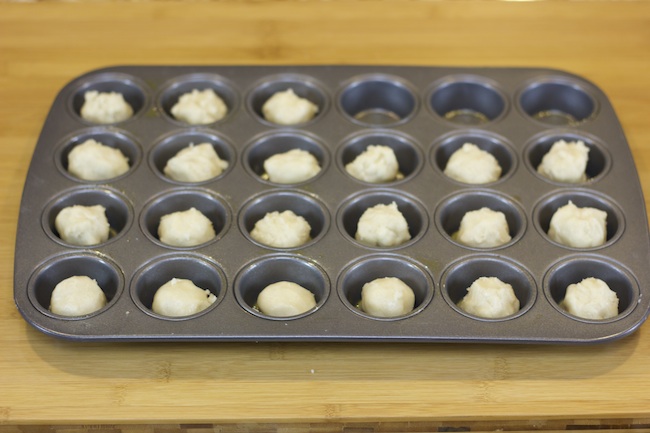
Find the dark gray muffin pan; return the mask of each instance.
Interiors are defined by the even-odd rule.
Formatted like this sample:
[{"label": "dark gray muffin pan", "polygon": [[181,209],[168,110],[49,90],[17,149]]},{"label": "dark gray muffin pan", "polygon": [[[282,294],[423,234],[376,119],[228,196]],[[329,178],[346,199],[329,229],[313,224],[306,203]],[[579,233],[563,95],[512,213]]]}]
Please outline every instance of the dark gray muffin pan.
[{"label": "dark gray muffin pan", "polygon": [[[550,69],[350,66],[128,66],[96,70],[73,80],[57,95],[36,146],[22,195],[15,256],[15,302],[26,320],[44,333],[73,340],[158,341],[373,341],[563,343],[603,342],[628,335],[644,323],[650,308],[650,245],[644,200],[629,147],[610,102],[602,91],[581,77]],[[552,212],[569,201],[607,211],[607,243],[601,247],[583,250],[558,245],[546,236]],[[72,147],[89,137],[118,148],[129,158],[131,169],[122,176],[103,182],[83,182],[67,173],[67,156]],[[53,220],[60,209],[73,204],[103,204],[113,231],[108,242],[90,248],[67,245],[56,234]],[[492,275],[512,284],[522,307],[517,314],[497,321],[464,314],[456,305],[476,277]],[[354,240],[358,218],[368,206],[395,201],[408,222],[412,240],[396,248],[370,248]],[[591,276],[604,279],[620,298],[619,316],[598,322],[573,317],[558,306],[568,285]],[[363,283],[385,276],[401,277],[415,292],[415,309],[403,318],[374,319],[357,308]],[[167,159],[187,144],[209,141],[230,166],[218,178],[190,185],[167,179],[162,171]],[[184,318],[163,318],[150,310],[155,289],[173,277],[186,278],[216,294],[218,300],[204,312]],[[590,147],[587,183],[568,186],[539,177],[535,169],[550,146],[559,139],[581,139]],[[106,307],[92,314],[68,319],[48,311],[51,292],[59,281],[74,274],[94,277],[109,299]],[[497,249],[467,248],[451,239],[464,213],[485,206],[505,213],[513,241]],[[309,220],[312,240],[301,248],[275,249],[258,244],[248,233],[265,212],[290,209]],[[169,248],[157,239],[157,227],[161,215],[194,206],[212,220],[217,238],[194,248]],[[478,187],[448,179],[442,172],[452,152],[468,141],[495,155],[504,172],[498,181]],[[313,292],[318,306],[301,316],[280,319],[265,316],[253,307],[260,289],[281,279],[296,282]],[[403,179],[379,185],[354,180],[343,167],[370,144],[384,144],[395,149]],[[295,185],[278,185],[262,178],[262,163],[268,156],[295,148],[311,151],[323,169],[314,179]],[[182,93],[213,87],[230,109],[225,119],[205,126],[190,126],[172,118],[169,110]],[[313,121],[284,128],[262,119],[261,106],[272,93],[289,88],[320,106]],[[85,90],[120,91],[135,110],[132,119],[112,125],[93,125],[79,116]]]}]

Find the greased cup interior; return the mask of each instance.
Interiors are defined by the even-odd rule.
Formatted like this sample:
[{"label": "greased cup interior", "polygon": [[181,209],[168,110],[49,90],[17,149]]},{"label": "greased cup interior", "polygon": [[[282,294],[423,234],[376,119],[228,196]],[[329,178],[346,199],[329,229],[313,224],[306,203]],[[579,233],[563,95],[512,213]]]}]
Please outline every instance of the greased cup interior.
[{"label": "greased cup interior", "polygon": [[239,103],[239,95],[233,84],[229,82],[226,78],[216,74],[195,73],[177,77],[164,84],[161,92],[158,97],[158,103],[161,110],[166,116],[170,120],[179,125],[186,126],[192,126],[184,121],[176,119],[171,112],[172,108],[179,100],[181,96],[194,90],[203,91],[211,88],[217,96],[223,101],[227,108],[227,111],[223,118],[211,123],[216,123],[224,120],[237,110]]},{"label": "greased cup interior", "polygon": [[132,108],[133,114],[127,121],[140,116],[146,109],[149,103],[149,91],[145,84],[140,79],[130,75],[121,73],[102,73],[82,78],[69,99],[69,108],[76,117],[86,123],[93,124],[95,123],[81,118],[81,109],[85,101],[85,92],[90,91],[97,91],[101,93],[108,92],[114,92],[122,94],[123,98]]},{"label": "greased cup interior", "polygon": [[547,125],[562,126],[576,126],[595,117],[598,109],[596,98],[592,96],[585,86],[577,81],[564,77],[549,76],[540,78],[529,83],[519,94],[518,103],[522,111],[530,118]]},{"label": "greased cup interior", "polygon": [[[187,320],[207,313],[216,308],[225,295],[227,286],[224,274],[219,265],[210,258],[194,254],[185,253],[159,257],[143,265],[134,275],[130,288],[132,299],[141,310],[150,315],[172,321]],[[203,290],[208,290],[216,297],[216,301],[210,306],[204,310],[189,316],[171,317],[158,314],[152,310],[153,299],[158,289],[174,278],[190,280],[195,286]]]},{"label": "greased cup interior", "polygon": [[[29,280],[27,289],[29,298],[34,307],[42,313],[48,316],[64,320],[74,320],[85,319],[100,314],[114,304],[120,296],[124,287],[124,276],[118,265],[104,255],[100,255],[89,252],[79,252],[62,255],[52,258],[41,265],[34,271]],[[57,284],[64,280],[74,276],[86,276],[96,281],[106,296],[107,304],[102,308],[92,313],[81,316],[63,316],[53,313],[49,310],[52,293]]]},{"label": "greased cup interior", "polygon": [[236,157],[233,145],[223,136],[213,131],[205,129],[194,129],[190,130],[177,130],[167,134],[160,138],[154,146],[150,154],[149,161],[151,166],[157,174],[167,182],[181,184],[186,184],[191,182],[183,182],[177,181],[165,175],[164,170],[169,160],[182,150],[192,145],[197,145],[205,143],[211,144],[220,159],[228,163],[228,167],[220,174],[212,178],[199,182],[192,182],[200,184],[213,181],[222,177],[232,170],[236,162]]},{"label": "greased cup interior", "polygon": [[[475,255],[462,259],[452,264],[443,272],[441,290],[444,298],[452,308],[461,314],[476,320],[491,321],[511,320],[522,315],[532,307],[537,297],[537,288],[533,277],[524,267],[504,257],[485,255]],[[480,277],[494,277],[512,286],[514,293],[520,304],[519,311],[512,315],[503,318],[495,319],[480,317],[470,314],[461,309],[458,304],[467,293],[467,289]]]},{"label": "greased cup interior", "polygon": [[[241,307],[255,316],[267,319],[283,321],[297,319],[313,314],[325,303],[329,296],[330,290],[330,281],[325,272],[315,263],[310,260],[298,256],[285,254],[276,254],[262,257],[245,265],[237,275],[234,284],[235,296]],[[299,285],[312,293],[315,299],[315,307],[301,314],[287,317],[277,317],[264,314],[257,308],[257,299],[261,291],[270,285],[282,281],[288,281]]]},{"label": "greased cup interior", "polygon": [[[380,321],[390,321],[404,319],[416,315],[429,305],[434,295],[435,290],[433,280],[421,264],[405,256],[379,255],[371,255],[362,258],[352,263],[343,270],[338,280],[337,288],[339,296],[343,302],[351,311],[364,317]],[[399,279],[412,289],[415,296],[414,310],[404,315],[395,317],[376,317],[365,312],[359,307],[362,297],[362,290],[364,285],[378,279],[391,277]]]},{"label": "greased cup interior", "polygon": [[483,77],[470,75],[458,75],[444,78],[435,83],[428,99],[429,107],[435,115],[451,123],[464,126],[480,125],[494,121],[499,118],[505,113],[507,106],[507,100],[494,82]]},{"label": "greased cup interior", "polygon": [[102,244],[112,242],[119,238],[130,226],[133,219],[133,210],[126,197],[114,190],[106,187],[79,187],[68,190],[56,197],[46,206],[42,216],[42,224],[44,229],[48,236],[57,242],[75,248],[81,248],[79,246],[65,242],[59,235],[55,226],[55,221],[57,216],[64,208],[77,205],[86,206],[102,205],[105,209],[105,214],[110,227],[108,240]]},{"label": "greased cup interior", "polygon": [[347,82],[338,97],[338,103],[341,111],[347,118],[355,123],[367,126],[392,126],[407,122],[414,114],[418,107],[418,100],[412,86],[402,78],[393,75],[375,74],[370,74],[356,77]]},{"label": "greased cup interior", "polygon": [[[639,297],[639,289],[638,282],[630,272],[620,264],[599,256],[573,256],[558,262],[549,269],[544,278],[544,292],[548,300],[558,311],[574,320],[591,323],[604,323],[618,320],[626,316],[636,307]],[[581,282],[584,278],[597,278],[605,282],[611,290],[615,292],[619,300],[618,309],[618,315],[610,319],[596,320],[582,318],[570,314],[559,305],[565,297],[568,286]]]}]

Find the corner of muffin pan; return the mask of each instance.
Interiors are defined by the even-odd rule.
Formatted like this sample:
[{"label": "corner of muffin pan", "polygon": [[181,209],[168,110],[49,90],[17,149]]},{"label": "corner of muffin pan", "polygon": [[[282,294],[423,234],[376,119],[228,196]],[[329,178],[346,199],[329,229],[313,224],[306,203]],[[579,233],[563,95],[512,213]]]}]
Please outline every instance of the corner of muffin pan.
[{"label": "corner of muffin pan", "polygon": [[[56,142],[53,165],[67,179],[83,184],[62,190],[46,203],[40,222],[47,236],[64,249],[38,264],[28,278],[27,297],[36,310],[49,318],[80,321],[107,312],[125,292],[146,317],[182,323],[234,306],[260,320],[299,322],[319,311],[319,317],[338,308],[335,315],[379,323],[418,320],[425,310],[445,308],[444,317],[484,323],[522,321],[540,300],[548,301],[538,311],[588,325],[614,323],[629,316],[644,295],[633,271],[606,255],[626,230],[625,215],[617,201],[596,189],[612,170],[612,149],[597,131],[581,126],[599,121],[600,97],[587,82],[558,73],[543,72],[507,86],[490,74],[455,72],[439,75],[429,81],[377,67],[377,72],[359,73],[357,69],[335,85],[311,72],[267,73],[242,84],[224,72],[183,73],[165,80],[158,86],[127,72],[98,72],[76,81],[65,103],[69,112],[80,119],[81,127]],[[578,206],[592,206],[607,211],[607,242],[601,247],[580,250],[559,245],[545,235],[553,212],[570,200]],[[57,278],[70,276],[81,266],[95,279],[106,282],[107,306],[91,315],[71,318],[57,316],[48,310],[49,296]],[[591,275],[609,282],[620,299],[619,316],[603,321],[591,321],[571,316],[559,307],[567,283]],[[59,210],[72,204],[105,205],[112,232],[107,243],[88,248],[65,244],[55,231],[54,219]],[[90,137],[121,150],[129,160],[130,171],[116,178],[98,182],[79,180],[67,172],[67,156],[72,148]],[[522,307],[516,314],[502,319],[484,319],[466,313],[456,305],[478,276],[494,276],[512,284]],[[405,316],[387,319],[370,316],[358,308],[361,287],[372,279],[392,275],[406,281],[416,293],[415,309]],[[383,248],[365,245],[355,239],[356,224],[367,207],[394,202],[408,222],[411,240],[397,247]],[[209,289],[218,300],[202,313],[180,318],[163,317],[150,310],[155,289],[174,277],[192,279],[197,286]],[[229,165],[218,177],[199,183],[174,182],[162,173],[167,160],[188,143],[209,142]],[[583,140],[590,150],[586,184],[561,184],[542,177],[535,171],[544,153],[558,140]],[[160,216],[192,206],[202,211],[212,221],[217,236],[205,244],[189,248],[171,247],[159,241],[157,232]],[[307,219],[312,229],[309,244],[287,249],[266,247],[249,236],[254,224],[269,211],[291,210]],[[452,239],[464,213],[485,207],[505,213],[512,240],[499,247],[483,249],[465,246]],[[254,304],[263,286],[284,279],[293,279],[314,293],[318,306],[299,316],[280,318],[263,315]],[[503,171],[498,181],[479,185],[464,184],[444,176],[443,170],[452,153],[468,141],[495,156]],[[190,126],[173,118],[169,109],[180,95],[195,88],[213,88],[229,108],[226,118],[211,125]],[[385,184],[371,184],[350,177],[344,167],[370,144],[382,144],[394,149],[403,178]],[[314,154],[322,169],[315,177],[299,184],[276,184],[264,178],[263,162],[268,156],[297,148]],[[278,126],[262,118],[261,106],[274,92],[290,88],[319,106],[317,117],[298,127]],[[114,125],[93,125],[78,116],[85,90],[122,91],[135,110],[133,118]],[[117,243],[134,222],[159,255],[138,258],[134,272],[126,277],[116,260],[99,252],[107,245]],[[163,186],[134,204],[120,189],[136,171],[151,172]],[[244,241],[249,254],[244,263],[223,265],[213,252],[227,235],[227,245]],[[133,125],[147,118],[149,112],[168,124],[152,139],[143,139]],[[217,185],[235,172],[252,193],[232,199],[230,192],[221,193]],[[546,255],[542,271],[528,262],[535,254],[521,254],[524,236],[527,247],[535,237]],[[445,257],[433,266],[429,258],[419,256],[424,239],[439,241]],[[420,177],[440,181],[444,191],[432,202],[421,197]],[[514,140],[499,123],[514,118],[527,124],[528,138]],[[343,264],[332,267],[317,248],[326,244],[343,250]],[[522,200],[508,184],[522,177],[535,184],[535,192]],[[242,117],[254,126],[246,139],[221,124]],[[336,200],[322,197],[321,184],[334,176],[343,180]],[[344,124],[333,140],[319,123],[325,119]],[[431,120],[431,140],[411,131],[411,124],[419,127]],[[548,259],[557,249],[557,260]]]}]

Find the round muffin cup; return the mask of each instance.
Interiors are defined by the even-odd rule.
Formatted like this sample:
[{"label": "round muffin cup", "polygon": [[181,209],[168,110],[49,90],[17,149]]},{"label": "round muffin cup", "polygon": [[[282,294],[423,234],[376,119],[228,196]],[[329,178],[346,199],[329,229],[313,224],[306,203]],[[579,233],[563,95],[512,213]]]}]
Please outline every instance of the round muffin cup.
[{"label": "round muffin cup", "polygon": [[[112,306],[120,296],[124,287],[124,276],[118,265],[106,256],[88,252],[77,252],[58,256],[51,258],[35,269],[29,280],[27,288],[28,297],[35,308],[43,314],[53,318],[64,320],[74,320],[87,319],[102,313]],[[106,296],[107,302],[106,306],[92,313],[80,316],[64,316],[52,313],[49,309],[52,292],[58,283],[73,276],[86,276],[95,280]]]},{"label": "round muffin cup", "polygon": [[[247,239],[259,246],[276,250],[293,250],[305,248],[317,242],[328,231],[330,220],[329,214],[325,206],[318,199],[299,191],[282,190],[263,193],[249,200],[241,209],[239,216],[239,223],[240,229]],[[257,222],[270,212],[281,212],[289,210],[305,219],[311,228],[310,239],[307,243],[296,247],[288,248],[278,248],[263,244],[252,238],[250,234]]]},{"label": "round muffin cup", "polygon": [[[271,185],[287,186],[300,185],[308,183],[318,178],[321,174],[325,172],[329,164],[329,154],[323,142],[317,137],[311,134],[297,131],[276,131],[263,134],[253,139],[244,152],[243,157],[243,162],[244,166],[252,176],[261,182]],[[313,177],[303,182],[295,184],[280,184],[272,182],[263,178],[265,174],[264,163],[266,160],[274,155],[287,152],[294,149],[300,149],[308,152],[316,158],[322,170]]]},{"label": "round muffin cup", "polygon": [[177,119],[170,113],[172,108],[183,94],[189,93],[196,89],[200,91],[211,89],[222,99],[227,108],[227,114],[221,119],[208,124],[211,125],[224,121],[236,111],[239,105],[239,95],[233,84],[223,77],[213,74],[196,73],[177,77],[163,85],[162,89],[157,98],[159,110],[165,114],[167,119],[178,125],[188,127],[205,126],[203,125],[192,125]]},{"label": "round muffin cup", "polygon": [[396,76],[380,74],[370,74],[353,78],[346,83],[337,98],[338,106],[342,113],[346,115],[348,119],[357,124],[368,126],[393,126],[407,122],[414,114],[418,107],[418,100],[412,85],[401,78]]},{"label": "round muffin cup", "polygon": [[[404,134],[388,130],[373,130],[369,131],[363,131],[345,139],[342,145],[339,147],[337,159],[340,169],[348,176],[356,181],[369,185],[383,185],[406,181],[414,177],[419,171],[423,163],[423,159],[420,148],[414,139]],[[398,172],[403,175],[403,179],[398,179],[380,184],[367,182],[353,177],[346,171],[345,166],[353,161],[358,156],[366,150],[371,145],[380,145],[390,147],[394,152],[398,162],[399,170]]]},{"label": "round muffin cup", "polygon": [[[142,266],[134,275],[130,288],[131,297],[137,306],[147,314],[157,318],[173,321],[185,321],[206,314],[216,308],[225,295],[227,285],[224,274],[219,265],[210,258],[194,254],[174,254],[156,258]],[[157,314],[151,309],[157,289],[174,278],[191,280],[194,285],[202,289],[208,289],[217,299],[213,304],[204,310],[193,315],[178,317],[173,317]]]},{"label": "round muffin cup", "polygon": [[[509,197],[492,191],[484,190],[474,190],[461,192],[450,196],[441,202],[434,215],[435,223],[440,231],[449,241],[465,248],[484,251],[505,248],[517,242],[523,235],[526,229],[526,217],[522,207]],[[479,248],[465,245],[453,239],[452,235],[459,230],[461,221],[467,212],[478,210],[484,207],[504,213],[508,226],[511,240],[503,245],[491,248]]]},{"label": "round muffin cup", "polygon": [[[493,322],[511,320],[520,316],[530,309],[537,299],[537,289],[534,279],[528,271],[520,265],[503,257],[486,255],[476,255],[462,259],[452,264],[443,272],[441,280],[441,291],[445,300],[454,310],[467,317],[480,321]],[[503,318],[494,319],[475,316],[464,311],[457,305],[467,293],[467,289],[480,277],[495,277],[511,285],[516,296],[520,303],[520,308],[517,313]]]},{"label": "round muffin cup", "polygon": [[529,118],[540,122],[546,125],[565,126],[576,126],[592,118],[596,115],[598,108],[596,100],[585,87],[576,81],[565,77],[549,77],[536,80],[527,84],[517,97],[519,107]]},{"label": "round muffin cup", "polygon": [[494,82],[483,77],[471,75],[458,75],[444,78],[435,83],[429,97],[427,99],[430,109],[435,115],[444,120],[460,126],[480,125],[494,121],[502,116],[507,107],[506,98]]},{"label": "round muffin cup", "polygon": [[[619,207],[610,199],[602,195],[592,191],[575,189],[571,189],[553,193],[542,198],[534,208],[533,213],[533,219],[535,227],[542,236],[550,242],[563,248],[582,251],[595,250],[603,248],[612,244],[621,236],[625,228],[625,222],[623,214]],[[607,212],[606,225],[607,240],[603,245],[591,248],[575,248],[561,244],[549,238],[548,233],[550,226],[550,221],[557,210],[561,207],[567,205],[569,200],[579,208],[590,207]]]},{"label": "round muffin cup", "polygon": [[[639,284],[631,273],[620,264],[598,256],[574,256],[562,260],[551,267],[544,277],[543,287],[546,297],[556,310],[577,321],[589,323],[605,323],[619,320],[629,314],[638,305],[639,291]],[[569,285],[581,282],[584,278],[597,278],[605,282],[616,294],[619,300],[618,310],[619,314],[611,319],[597,320],[586,319],[570,314],[559,305],[564,298]]]},{"label": "round muffin cup", "polygon": [[582,132],[579,133],[574,131],[562,129],[557,130],[549,131],[533,137],[525,147],[525,161],[528,168],[535,176],[547,182],[559,185],[579,185],[577,184],[569,184],[552,180],[538,173],[537,168],[541,163],[543,158],[550,150],[553,144],[561,140],[568,142],[582,140],[589,149],[587,166],[585,171],[587,178],[586,183],[596,182],[606,174],[611,165],[611,157],[605,149],[607,147],[597,138]]},{"label": "round muffin cup", "polygon": [[[373,255],[364,257],[347,266],[342,272],[338,279],[337,289],[339,296],[345,305],[353,312],[363,317],[379,321],[392,321],[405,319],[414,316],[427,307],[434,295],[434,284],[432,279],[421,264],[407,257],[388,255]],[[388,318],[373,316],[363,311],[357,306],[361,300],[361,292],[364,285],[377,279],[387,277],[397,277],[413,290],[415,297],[414,309],[406,315]]]},{"label": "round muffin cup", "polygon": [[61,239],[55,227],[55,221],[57,216],[64,208],[76,205],[88,206],[101,205],[106,209],[106,216],[110,226],[108,241],[92,247],[101,246],[114,241],[129,228],[133,219],[133,210],[127,199],[120,193],[106,187],[79,187],[67,191],[54,198],[46,207],[42,216],[42,224],[45,231],[54,241],[73,248],[87,248],[87,246],[82,246],[70,244]]},{"label": "round muffin cup", "polygon": [[[262,257],[245,265],[235,278],[234,289],[236,298],[241,307],[253,315],[265,319],[283,321],[299,319],[312,314],[320,308],[328,299],[330,291],[330,281],[326,274],[316,263],[301,257],[292,255],[276,254]],[[316,301],[316,306],[303,314],[287,317],[277,317],[265,315],[256,308],[257,299],[261,291],[269,285],[281,281],[289,281],[297,284],[313,293]]]},{"label": "round muffin cup", "polygon": [[[428,227],[428,219],[424,205],[416,199],[394,190],[376,189],[355,194],[344,201],[338,211],[337,221],[340,232],[350,241],[365,248],[380,250],[390,250],[403,248],[416,242],[423,236]],[[360,242],[355,239],[359,219],[367,209],[380,204],[388,205],[394,201],[407,222],[411,239],[405,243],[392,247],[373,247]]]},{"label": "round muffin cup", "polygon": [[[182,189],[167,191],[155,197],[146,204],[140,216],[140,226],[147,237],[155,243],[166,248],[187,250],[200,248],[213,243],[220,239],[229,228],[231,219],[231,212],[226,203],[221,197],[209,190],[197,188]],[[179,247],[166,244],[160,241],[158,234],[158,228],[162,217],[170,213],[188,210],[193,207],[198,210],[211,221],[216,234],[214,238],[202,244],[189,247]]]},{"label": "round muffin cup", "polygon": [[[193,129],[191,130],[180,130],[174,131],[160,138],[154,146],[149,156],[149,162],[155,173],[168,182],[182,185],[193,184],[204,184],[218,179],[225,176],[231,170],[236,163],[236,156],[234,148],[230,141],[219,134],[207,129]],[[208,142],[212,145],[220,159],[228,162],[228,167],[219,175],[201,182],[185,182],[177,181],[168,177],[164,173],[164,169],[169,159],[175,156],[178,152],[192,144],[196,145]]]},{"label": "round muffin cup", "polygon": [[[266,77],[259,81],[254,86],[247,99],[247,104],[248,108],[255,118],[266,125],[278,127],[298,127],[315,122],[326,113],[329,106],[329,99],[325,87],[311,76],[287,73]],[[318,106],[318,111],[312,119],[306,122],[294,125],[280,125],[266,120],[262,112],[262,108],[268,99],[276,93],[285,91],[291,88],[297,96],[308,100]]]},{"label": "round muffin cup", "polygon": [[444,171],[452,154],[461,148],[466,143],[471,143],[495,157],[502,170],[500,177],[494,182],[471,186],[476,186],[491,185],[506,179],[514,172],[517,165],[516,157],[512,146],[505,138],[493,133],[474,129],[463,131],[455,131],[445,135],[436,140],[432,146],[431,160],[435,169],[439,170],[444,177],[450,181],[464,185],[469,185],[463,182],[460,182],[445,175]]},{"label": "round muffin cup", "polygon": [[81,117],[81,109],[85,101],[85,92],[89,91],[108,92],[116,92],[122,94],[126,102],[130,105],[133,110],[133,114],[130,118],[118,123],[123,123],[128,122],[140,116],[147,108],[149,104],[149,91],[145,83],[140,79],[130,75],[121,73],[112,72],[108,73],[103,73],[86,77],[80,81],[78,88],[72,93],[68,102],[68,106],[71,112],[79,120],[87,124],[96,125],[96,123],[86,120]]},{"label": "round muffin cup", "polygon": [[[118,130],[114,128],[98,127],[94,127],[81,130],[67,137],[63,140],[56,153],[55,158],[55,164],[64,176],[81,183],[104,183],[108,181],[114,181],[129,175],[140,162],[142,155],[141,146],[131,134],[126,131]],[[129,167],[129,171],[121,175],[109,179],[97,180],[89,180],[81,179],[68,172],[68,156],[75,146],[82,144],[90,138],[106,146],[119,149],[124,156],[128,159]]]}]

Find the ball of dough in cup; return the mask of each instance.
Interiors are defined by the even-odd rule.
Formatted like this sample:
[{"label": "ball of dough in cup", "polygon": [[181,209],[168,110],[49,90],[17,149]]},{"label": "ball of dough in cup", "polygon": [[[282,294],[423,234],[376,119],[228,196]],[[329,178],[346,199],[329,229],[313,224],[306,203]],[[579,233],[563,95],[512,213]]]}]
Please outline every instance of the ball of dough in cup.
[{"label": "ball of dough in cup", "polygon": [[518,312],[520,308],[520,302],[516,296],[511,285],[502,281],[496,277],[480,277],[472,283],[463,299],[458,303],[458,307],[468,313],[478,317],[493,319],[500,319],[514,314]]},{"label": "ball of dough in cup", "polygon": [[276,154],[266,159],[263,164],[266,175],[269,181],[280,184],[292,184],[304,182],[314,177],[320,172],[321,168],[315,156],[305,150],[299,149],[293,149],[286,152]]},{"label": "ball of dough in cup", "polygon": [[173,105],[170,111],[173,117],[178,120],[191,125],[201,125],[213,123],[224,118],[228,111],[227,105],[216,93],[213,89],[208,88],[203,90],[194,89],[190,92],[181,95],[177,103]]},{"label": "ball of dough in cup", "polygon": [[159,238],[162,243],[172,246],[179,247],[193,247],[208,242],[217,236],[211,221],[202,213],[193,207],[185,211],[179,211],[167,214],[161,217],[158,231]]},{"label": "ball of dough in cup", "polygon": [[81,108],[80,113],[81,117],[88,121],[99,124],[108,124],[120,122],[129,119],[133,114],[133,109],[126,101],[121,93],[115,92],[100,92],[93,90],[84,92],[84,102]]},{"label": "ball of dough in cup", "polygon": [[267,121],[280,125],[290,126],[305,123],[311,120],[316,115],[319,110],[317,105],[305,98],[302,98],[295,94],[292,88],[274,93],[262,106],[262,114]]},{"label": "ball of dough in cup", "polygon": [[383,204],[376,205],[365,210],[358,222],[357,229],[355,236],[356,240],[366,245],[376,247],[393,247],[398,246],[410,240],[411,236],[409,230],[408,223],[394,201],[387,205]]},{"label": "ball of dough in cup", "polygon": [[82,316],[93,313],[101,309],[108,303],[105,294],[94,279],[82,275],[80,276],[74,276],[64,279],[56,285],[51,295],[50,306],[49,308],[52,313],[68,317],[75,317]]},{"label": "ball of dough in cup", "polygon": [[260,312],[268,316],[275,317],[289,317],[303,314],[316,307],[316,303],[315,296],[312,292],[296,283],[288,281],[280,281],[267,286],[262,290],[258,296],[256,305]]},{"label": "ball of dough in cup", "polygon": [[413,310],[415,303],[415,296],[413,290],[401,280],[395,277],[383,277],[364,284],[361,293],[361,300],[359,304],[359,308],[369,315],[381,318],[393,318],[403,316],[409,313]]},{"label": "ball of dough in cup", "polygon": [[91,181],[95,181],[111,179],[119,176],[127,172],[130,168],[128,158],[118,149],[103,144],[93,139],[89,139],[75,146],[68,154],[68,172],[79,179]]},{"label": "ball of dough in cup", "polygon": [[550,150],[544,155],[540,164],[537,168],[537,172],[543,176],[551,180],[566,183],[582,183],[587,181],[586,169],[588,161],[589,148],[580,140],[567,142],[564,140],[559,140],[553,144]]},{"label": "ball of dough in cup", "polygon": [[494,211],[486,207],[480,208],[482,209],[467,212],[463,217],[458,231],[452,235],[453,239],[462,244],[467,246],[479,248],[494,248],[508,243],[511,239],[508,224],[504,213],[499,211]]},{"label": "ball of dough in cup", "polygon": [[291,248],[298,247],[305,244],[311,240],[311,227],[304,217],[297,215],[292,210],[286,210],[281,212],[277,211],[269,212],[261,219],[256,222],[254,227],[250,234],[251,238],[264,245],[275,248]]},{"label": "ball of dough in cup", "polygon": [[465,143],[451,155],[444,169],[444,174],[457,181],[469,184],[483,184],[497,181],[501,177],[502,169],[498,161],[493,155],[486,151],[471,143]]},{"label": "ball of dough in cup", "polygon": [[548,233],[549,238],[565,246],[576,248],[590,248],[602,246],[607,240],[607,213],[599,209],[588,207],[579,208],[569,200],[568,204],[559,208],[553,215],[550,222]]},{"label": "ball of dough in cup", "polygon": [[375,183],[382,183],[391,182],[403,178],[403,176],[399,171],[399,166],[397,158],[392,148],[384,145],[370,145],[351,162],[345,165],[345,170],[353,177],[364,182]]},{"label": "ball of dough in cup", "polygon": [[181,182],[200,182],[208,180],[220,175],[229,166],[228,162],[221,159],[215,150],[213,144],[205,142],[195,145],[191,143],[186,147],[182,149],[171,158],[167,162],[163,170],[164,174],[171,179]]},{"label": "ball of dough in cup", "polygon": [[618,310],[619,300],[616,293],[602,280],[597,278],[590,277],[584,279],[578,283],[572,284],[567,287],[565,297],[560,303],[560,307],[572,315],[586,319],[597,320],[602,320],[612,318],[618,315]]},{"label": "ball of dough in cup", "polygon": [[182,317],[196,314],[206,309],[216,302],[217,298],[209,289],[202,289],[198,287],[189,279],[173,278],[161,286],[156,292],[153,299],[152,307],[152,311],[160,315],[170,317]]},{"label": "ball of dough in cup", "polygon": [[106,210],[104,206],[100,205],[87,206],[81,205],[73,205],[62,209],[57,215],[55,219],[55,227],[61,239],[70,244],[80,246],[88,246],[97,245],[108,240],[110,233],[110,226],[106,214]]}]

